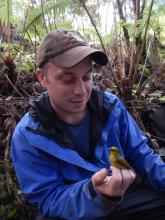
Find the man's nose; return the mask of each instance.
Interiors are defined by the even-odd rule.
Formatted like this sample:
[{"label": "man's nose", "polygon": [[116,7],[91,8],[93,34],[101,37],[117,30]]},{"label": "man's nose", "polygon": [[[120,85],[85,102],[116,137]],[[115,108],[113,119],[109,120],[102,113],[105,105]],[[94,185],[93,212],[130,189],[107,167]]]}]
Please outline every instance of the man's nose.
[{"label": "man's nose", "polygon": [[85,91],[85,82],[82,81],[84,80],[78,80],[75,85],[74,91],[76,95],[84,95]]}]

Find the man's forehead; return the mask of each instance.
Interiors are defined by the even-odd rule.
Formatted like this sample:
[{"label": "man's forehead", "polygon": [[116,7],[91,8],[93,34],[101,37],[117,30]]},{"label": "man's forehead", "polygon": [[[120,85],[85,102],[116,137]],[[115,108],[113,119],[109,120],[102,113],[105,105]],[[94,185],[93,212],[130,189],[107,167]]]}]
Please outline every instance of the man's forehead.
[{"label": "man's forehead", "polygon": [[84,73],[85,74],[91,72],[93,68],[91,67],[93,66],[90,67],[84,71],[79,71],[80,74],[78,74],[78,71],[74,71],[73,69],[67,68],[69,69],[65,68],[64,68],[57,70],[57,74],[62,75],[68,75],[75,76],[73,75],[77,76],[80,75]]}]

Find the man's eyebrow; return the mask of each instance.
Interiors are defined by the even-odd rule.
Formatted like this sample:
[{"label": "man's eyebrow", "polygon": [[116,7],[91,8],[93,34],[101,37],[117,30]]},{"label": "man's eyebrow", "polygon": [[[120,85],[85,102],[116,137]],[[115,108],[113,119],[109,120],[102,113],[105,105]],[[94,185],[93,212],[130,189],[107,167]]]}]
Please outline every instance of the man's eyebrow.
[{"label": "man's eyebrow", "polygon": [[66,71],[64,70],[60,71],[62,70],[58,71],[57,73],[59,76],[68,75],[74,75],[74,73],[72,72]]},{"label": "man's eyebrow", "polygon": [[[58,76],[69,75],[75,75],[77,74],[68,70],[61,70],[57,72]],[[86,74],[90,73],[93,69],[93,67],[91,67],[84,73]]]}]

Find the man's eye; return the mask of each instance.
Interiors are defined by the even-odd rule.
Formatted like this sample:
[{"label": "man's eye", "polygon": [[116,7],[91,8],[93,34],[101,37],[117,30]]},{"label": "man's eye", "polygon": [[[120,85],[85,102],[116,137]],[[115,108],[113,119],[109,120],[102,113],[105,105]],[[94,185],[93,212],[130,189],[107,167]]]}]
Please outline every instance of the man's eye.
[{"label": "man's eye", "polygon": [[91,80],[91,76],[92,78],[91,74],[89,74],[83,77],[84,82],[85,81],[87,81]]},{"label": "man's eye", "polygon": [[69,78],[67,79],[63,79],[61,80],[65,83],[72,83],[74,79],[73,78]]}]

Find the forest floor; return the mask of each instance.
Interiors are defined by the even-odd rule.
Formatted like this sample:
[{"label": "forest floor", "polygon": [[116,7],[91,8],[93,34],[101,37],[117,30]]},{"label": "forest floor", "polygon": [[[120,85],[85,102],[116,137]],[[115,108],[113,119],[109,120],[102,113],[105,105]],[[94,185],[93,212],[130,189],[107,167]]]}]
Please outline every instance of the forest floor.
[{"label": "forest floor", "polygon": [[[13,89],[10,84],[7,84],[0,89],[0,220],[5,220],[9,219],[16,220],[30,220],[34,218],[35,208],[31,208],[26,202],[21,193],[19,189],[11,161],[10,154],[10,144],[11,136],[16,125],[23,115],[28,109],[28,105],[30,101],[34,100],[43,90],[36,77],[33,72],[20,75],[15,85],[15,88]],[[95,80],[95,84],[100,88],[104,90],[112,87],[112,81],[106,79],[102,79],[98,74]],[[165,94],[165,78],[164,81],[160,81],[160,85],[156,88],[160,88],[163,97]]]}]

